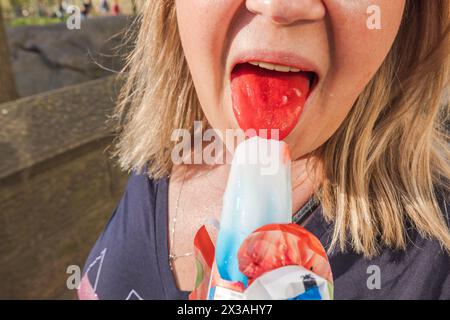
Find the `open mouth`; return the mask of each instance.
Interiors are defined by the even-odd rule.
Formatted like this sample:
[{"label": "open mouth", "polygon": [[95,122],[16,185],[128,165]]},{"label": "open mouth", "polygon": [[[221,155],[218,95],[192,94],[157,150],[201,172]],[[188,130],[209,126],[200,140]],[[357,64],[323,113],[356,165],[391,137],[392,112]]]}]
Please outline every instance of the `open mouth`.
[{"label": "open mouth", "polygon": [[233,111],[240,127],[249,136],[258,135],[265,138],[282,140],[287,137],[296,125],[302,113],[305,104],[309,96],[318,82],[318,77],[315,72],[303,71],[298,68],[257,61],[252,61],[244,63],[237,64],[231,72],[231,87],[233,107]]}]

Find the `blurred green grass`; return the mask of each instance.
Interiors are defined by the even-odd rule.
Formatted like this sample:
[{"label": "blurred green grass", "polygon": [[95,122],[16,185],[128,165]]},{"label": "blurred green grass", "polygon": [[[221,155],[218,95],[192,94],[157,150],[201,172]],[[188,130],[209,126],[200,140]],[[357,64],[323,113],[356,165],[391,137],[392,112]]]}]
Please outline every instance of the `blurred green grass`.
[{"label": "blurred green grass", "polygon": [[35,17],[31,16],[29,17],[20,17],[12,19],[7,19],[6,23],[8,26],[15,27],[21,26],[36,25],[45,25],[59,23],[65,22],[59,18],[45,17]]}]

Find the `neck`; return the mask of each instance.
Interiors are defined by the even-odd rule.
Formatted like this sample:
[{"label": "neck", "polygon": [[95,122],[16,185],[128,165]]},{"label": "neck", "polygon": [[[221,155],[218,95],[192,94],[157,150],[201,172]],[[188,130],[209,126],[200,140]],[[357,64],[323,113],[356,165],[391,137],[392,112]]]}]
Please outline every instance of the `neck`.
[{"label": "neck", "polygon": [[292,181],[292,189],[293,213],[294,213],[301,209],[314,194],[318,189],[320,185],[321,181],[321,176],[320,167],[318,164],[317,159],[310,157],[305,157],[300,159],[292,161],[292,167],[291,171]]}]

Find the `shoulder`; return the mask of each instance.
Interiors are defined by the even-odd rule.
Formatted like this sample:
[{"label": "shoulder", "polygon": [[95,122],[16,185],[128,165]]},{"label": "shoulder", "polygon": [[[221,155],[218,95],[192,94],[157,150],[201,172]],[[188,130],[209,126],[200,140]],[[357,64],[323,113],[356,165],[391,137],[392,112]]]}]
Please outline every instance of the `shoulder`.
[{"label": "shoulder", "polygon": [[[134,298],[145,297],[149,295],[147,287],[154,281],[151,275],[155,264],[156,255],[155,232],[156,228],[155,221],[155,212],[157,205],[157,194],[165,180],[151,180],[146,173],[131,172],[126,187],[120,200],[91,251],[86,261],[83,272],[83,278],[79,292],[80,298],[121,299],[126,299],[131,294]],[[153,270],[155,275],[157,270]]]},{"label": "shoulder", "polygon": [[[439,270],[444,271],[445,269],[447,274],[450,273],[450,269],[448,269],[450,258],[448,251],[446,251],[438,240],[432,237],[426,236],[415,227],[408,223],[407,224],[407,234],[408,242],[406,252],[406,257],[413,258],[412,263],[416,263],[416,267],[418,267],[417,262],[422,261],[424,266],[429,265],[431,269],[435,270],[439,267],[443,267]],[[449,194],[447,189],[440,185],[436,185],[434,188],[435,197],[444,221],[449,225],[450,216],[449,211]]]},{"label": "shoulder", "polygon": [[155,194],[157,186],[160,180],[151,179],[146,172],[145,170],[139,173],[135,171],[132,171],[129,176],[125,190],[125,194],[131,195],[135,197],[141,196],[145,193]]},{"label": "shoulder", "polygon": [[113,216],[122,216],[127,219],[141,220],[147,218],[149,212],[153,213],[158,205],[161,205],[160,201],[165,201],[167,197],[166,195],[168,191],[168,178],[154,179],[149,177],[145,169],[143,172],[137,173],[136,171],[132,171],[128,179],[125,189]]},{"label": "shoulder", "polygon": [[[146,236],[152,231],[148,228],[154,224],[155,211],[165,203],[167,199],[168,182],[167,179],[160,179],[158,180],[149,178],[145,171],[141,173],[137,173],[133,171],[129,176],[126,186],[121,198],[107,223],[99,240],[103,237],[112,236],[116,242],[122,235],[127,237],[128,242],[132,239],[141,234]],[[135,235],[133,238],[127,235]]]},{"label": "shoulder", "polygon": [[157,197],[156,196],[158,191],[159,185],[164,182],[161,181],[150,179],[146,173],[136,173],[134,170],[129,176],[125,189],[103,232],[102,236],[106,236],[110,234],[124,234],[133,233],[148,223],[148,220],[155,209]]},{"label": "shoulder", "polygon": [[[329,256],[335,279],[335,295],[339,299],[450,299],[450,255],[437,240],[425,236],[409,223],[406,227],[408,241],[405,250],[396,250],[388,248],[382,248],[378,256],[369,259],[351,251],[347,252],[335,251]],[[449,220],[449,193],[443,186],[435,186],[435,192],[436,198],[443,216],[448,224]],[[379,284],[376,289],[370,288],[365,284],[374,279],[379,279]]]},{"label": "shoulder", "polygon": [[[389,257],[386,269],[394,274],[397,272],[394,283],[398,284],[403,283],[399,288],[390,288],[394,291],[397,290],[402,298],[409,299],[429,299],[450,298],[450,253],[443,247],[439,241],[431,237],[425,236],[414,227],[409,227],[407,231],[408,243],[405,252],[389,251],[386,256]],[[434,190],[436,199],[443,217],[449,227],[449,196],[448,189],[442,186],[437,185]]]}]

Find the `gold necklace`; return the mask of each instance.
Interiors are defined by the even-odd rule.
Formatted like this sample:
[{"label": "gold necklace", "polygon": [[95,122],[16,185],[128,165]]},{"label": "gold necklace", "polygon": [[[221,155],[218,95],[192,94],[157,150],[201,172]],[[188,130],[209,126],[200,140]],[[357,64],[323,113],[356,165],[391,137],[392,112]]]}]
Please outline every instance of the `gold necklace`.
[{"label": "gold necklace", "polygon": [[193,255],[193,252],[185,253],[186,254],[177,255],[173,252],[174,250],[175,234],[177,218],[178,214],[179,206],[180,199],[184,184],[187,173],[187,168],[186,168],[180,188],[176,203],[176,209],[174,218],[172,220],[171,241],[169,253],[169,265],[171,270],[173,271],[174,269],[174,261],[179,258],[188,257]]}]

